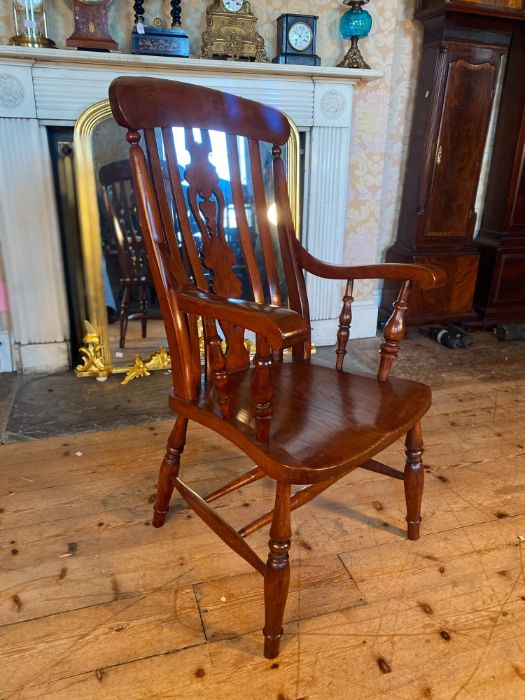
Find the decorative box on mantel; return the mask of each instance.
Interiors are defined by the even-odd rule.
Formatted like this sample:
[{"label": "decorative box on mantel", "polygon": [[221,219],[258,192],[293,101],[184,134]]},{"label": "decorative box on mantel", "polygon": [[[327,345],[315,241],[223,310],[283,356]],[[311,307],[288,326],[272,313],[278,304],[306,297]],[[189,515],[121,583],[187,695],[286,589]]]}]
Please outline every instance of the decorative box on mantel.
[{"label": "decorative box on mantel", "polygon": [[[109,84],[118,75],[145,75],[183,80],[224,90],[271,105],[287,113],[302,131],[308,131],[303,220],[303,239],[313,254],[331,262],[342,262],[348,182],[353,89],[357,80],[371,81],[383,76],[379,71],[257,63],[244,63],[57,50],[23,49],[16,47],[0,47],[0,150],[2,157],[0,176],[0,223],[7,280],[12,312],[17,359],[24,371],[58,371],[68,368],[68,314],[54,190],[46,128],[50,125],[74,125],[80,114],[90,105],[106,98]],[[329,281],[308,279],[314,342],[320,345],[335,343],[340,307],[340,288]],[[353,329],[355,338],[376,334],[377,303],[371,298],[355,303]]]}]

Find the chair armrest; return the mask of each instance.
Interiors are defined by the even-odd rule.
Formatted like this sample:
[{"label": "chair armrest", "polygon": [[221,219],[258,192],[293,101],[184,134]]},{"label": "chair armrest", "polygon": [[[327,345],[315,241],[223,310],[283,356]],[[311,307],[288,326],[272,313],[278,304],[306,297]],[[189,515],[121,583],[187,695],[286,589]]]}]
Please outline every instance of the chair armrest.
[{"label": "chair armrest", "polygon": [[247,301],[221,297],[205,292],[196,288],[188,287],[177,290],[176,295],[179,306],[183,312],[213,318],[220,321],[241,326],[266,338],[270,346],[274,350],[292,346],[307,339],[309,334],[309,327],[301,315],[289,309]]},{"label": "chair armrest", "polygon": [[447,277],[445,272],[442,268],[431,265],[384,263],[371,265],[349,266],[336,265],[324,262],[311,255],[303,246],[297,244],[300,265],[306,271],[319,277],[327,279],[351,280],[362,279],[376,279],[409,281],[417,281],[423,290],[427,290],[442,286],[446,283]]}]

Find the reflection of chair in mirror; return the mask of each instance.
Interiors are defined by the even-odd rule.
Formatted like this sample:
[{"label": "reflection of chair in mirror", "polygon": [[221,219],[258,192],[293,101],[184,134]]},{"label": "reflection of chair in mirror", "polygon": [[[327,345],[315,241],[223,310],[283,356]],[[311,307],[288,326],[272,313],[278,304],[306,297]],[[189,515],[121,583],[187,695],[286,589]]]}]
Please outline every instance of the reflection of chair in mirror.
[{"label": "reflection of chair in mirror", "polygon": [[[140,217],[157,292],[159,296],[171,354],[173,384],[170,405],[177,415],[160,473],[153,524],[159,528],[164,522],[174,486],[207,525],[264,577],[265,619],[265,655],[271,659],[278,654],[288,589],[292,510],[306,503],[348,473],[359,467],[404,480],[409,539],[418,539],[423,478],[420,420],[431,404],[430,389],[419,382],[389,378],[389,371],[399,349],[411,285],[415,280],[426,290],[444,283],[444,274],[436,267],[400,264],[345,267],[322,263],[307,252],[295,237],[281,152],[291,133],[287,118],[273,109],[224,93],[182,83],[144,78],[117,78],[110,87],[110,101],[117,123],[127,128]],[[402,287],[385,330],[377,376],[361,376],[342,370],[350,326],[353,279],[399,279]],[[237,444],[256,465],[249,472],[202,498],[179,478],[179,468],[190,418]],[[310,326],[304,272],[327,278],[348,280],[338,332],[336,369],[329,369],[310,360]],[[236,263],[224,235],[224,199],[217,174],[209,159],[210,143],[209,130],[225,131],[237,228],[252,293],[250,300],[241,300],[241,284],[233,269]],[[274,509],[237,531],[208,504],[264,476],[276,481]],[[289,309],[282,305],[261,170],[260,141],[272,144],[280,255],[284,263]],[[241,137],[248,141],[257,226],[253,230],[247,223],[238,147]],[[406,438],[406,461],[403,473],[372,458],[404,434]],[[172,129],[183,126],[191,162],[186,169],[187,202],[181,182]],[[270,523],[267,564],[246,542],[247,535]],[[203,319],[208,370],[202,377],[196,323],[197,316]],[[244,340],[245,328],[256,333],[256,354],[252,368]],[[254,236],[263,250],[266,285],[256,263]],[[199,256],[191,230],[197,225],[202,248]],[[166,155],[170,181],[163,179],[161,159]],[[282,350],[292,348],[292,361],[282,362]],[[226,352],[222,349],[217,323],[226,337]],[[174,199],[176,222],[168,202]],[[291,485],[301,485],[292,496]]]},{"label": "reflection of chair in mirror", "polygon": [[[98,175],[102,190],[102,196],[107,217],[107,222],[110,234],[105,241],[106,258],[115,253],[118,261],[120,318],[120,333],[119,346],[124,349],[128,324],[128,320],[141,320],[142,339],[147,337],[147,327],[149,296],[152,284],[144,243],[138,221],[132,180],[131,167],[128,159],[107,164],[100,168]],[[139,312],[130,314],[129,309],[133,292],[136,288],[138,295]]]}]

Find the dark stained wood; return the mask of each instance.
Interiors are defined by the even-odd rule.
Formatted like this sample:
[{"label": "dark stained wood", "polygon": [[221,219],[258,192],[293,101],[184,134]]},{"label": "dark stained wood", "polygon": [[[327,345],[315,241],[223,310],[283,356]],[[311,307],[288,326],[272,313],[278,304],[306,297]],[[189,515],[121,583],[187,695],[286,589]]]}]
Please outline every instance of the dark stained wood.
[{"label": "dark stained wood", "polygon": [[[110,101],[118,123],[127,126],[140,221],[165,323],[172,362],[173,391],[169,403],[177,418],[161,469],[154,520],[158,528],[164,521],[173,487],[219,537],[264,576],[265,622],[265,657],[278,656],[290,575],[291,511],[307,503],[352,470],[361,467],[399,479],[401,472],[373,460],[375,455],[408,433],[405,477],[409,537],[417,537],[421,498],[419,422],[430,406],[430,390],[425,384],[388,377],[404,333],[403,319],[412,282],[429,292],[445,283],[446,276],[438,266],[396,264],[347,267],[327,264],[311,256],[297,240],[290,207],[281,148],[290,134],[287,120],[275,111],[229,95],[170,81],[118,78],[110,87]],[[349,333],[353,280],[370,278],[398,281],[401,288],[390,323],[386,327],[378,377],[355,375],[341,369]],[[179,478],[179,465],[189,419],[197,422],[232,441],[257,466],[202,498]],[[311,361],[311,335],[304,272],[347,281],[338,337],[337,371]],[[276,480],[275,508],[237,531],[208,504],[265,476]],[[236,253],[224,227],[225,199],[217,173],[210,161],[210,129],[225,131],[239,245]],[[283,308],[277,273],[278,264],[269,226],[258,141],[270,139],[280,253],[289,308]],[[238,136],[247,137],[256,225],[250,226],[245,210],[246,183],[241,182]],[[244,539],[271,521],[269,553],[266,566]],[[191,162],[182,173],[175,152],[171,128],[183,125]],[[207,364],[203,375],[195,325],[196,318],[203,319]],[[245,329],[256,334],[256,353],[252,367],[245,344]],[[246,271],[249,290],[243,288],[236,272],[242,265]],[[292,348],[292,362],[281,361],[284,348]],[[146,153],[142,150],[140,130],[145,133]],[[292,495],[291,484],[305,485]],[[162,165],[159,144],[167,161]],[[197,140],[192,128],[201,129]]]},{"label": "dark stained wood", "polygon": [[265,614],[264,637],[264,654],[266,658],[272,659],[278,656],[280,643],[283,631],[282,626],[290,579],[289,551],[291,543],[290,496],[290,485],[277,482],[274,513],[270,530],[269,552],[264,579]]},{"label": "dark stained wood", "polygon": [[476,309],[483,319],[483,327],[489,328],[498,322],[525,323],[525,93],[525,82],[523,78],[523,67],[525,63],[525,27],[521,26],[514,31],[502,92],[501,101],[480,231],[475,243],[481,255],[474,299]]},{"label": "dark stained wood", "polygon": [[121,77],[110,85],[110,101],[118,108],[114,113],[116,121],[122,126],[131,130],[178,126],[192,129],[195,124],[195,111],[198,110],[199,128],[207,130],[213,129],[279,145],[286,143],[290,134],[289,122],[285,116],[273,108],[217,90],[208,89],[204,101],[201,87],[190,84],[153,78],[129,77]]},{"label": "dark stained wood", "polygon": [[274,393],[271,375],[272,358],[269,345],[267,339],[258,334],[256,342],[256,353],[254,359],[254,364],[255,368],[253,380],[250,388],[253,405],[253,415],[255,419],[255,437],[257,442],[268,443],[270,436],[270,424],[273,413],[273,408],[272,404]]},{"label": "dark stained wood", "polygon": [[[120,328],[119,347],[124,349],[128,324],[128,320],[140,320],[142,337],[147,338],[148,298],[152,282],[141,232],[138,226],[132,181],[131,165],[128,159],[110,163],[99,169],[98,176],[102,191],[102,200],[111,233],[111,239],[104,242],[107,264],[111,265],[111,255],[116,251],[118,262],[120,290],[117,296],[120,309]],[[139,313],[128,314],[132,289],[137,289],[139,296]]]},{"label": "dark stained wood", "polygon": [[262,478],[266,475],[264,471],[259,466],[255,466],[240,477],[237,478],[225,485],[207,495],[204,500],[208,503],[212,502],[238,489],[256,481]]},{"label": "dark stained wood", "polygon": [[342,371],[343,367],[344,358],[347,352],[346,349],[350,334],[350,328],[352,320],[352,304],[354,300],[352,295],[353,289],[353,280],[348,280],[346,286],[345,293],[343,297],[343,304],[341,313],[339,319],[339,329],[337,334],[336,367],[337,371]]},{"label": "dark stained wood", "polygon": [[230,547],[253,567],[257,571],[265,576],[265,567],[263,562],[258,556],[226,521],[215,511],[207,504],[207,502],[185,484],[178,478],[174,478],[174,484],[181,495],[199,517]]},{"label": "dark stained wood", "polygon": [[174,486],[174,481],[178,475],[180,467],[180,459],[185,446],[188,419],[180,415],[176,421],[173,429],[168,440],[165,456],[160,469],[153,519],[152,523],[154,527],[160,527],[164,524]]},{"label": "dark stained wood", "polygon": [[424,473],[422,460],[423,446],[420,423],[419,422],[407,433],[406,442],[406,455],[407,459],[404,474],[404,482],[407,510],[408,538],[416,541],[419,537],[421,518],[421,507],[424,479]]},{"label": "dark stained wood", "polygon": [[[420,0],[415,17],[423,22],[424,32],[423,47],[400,216],[396,242],[386,253],[386,261],[394,263],[410,262],[439,265],[447,272],[448,282],[436,295],[430,295],[415,286],[407,321],[411,325],[432,322],[457,320],[473,325],[481,325],[473,303],[480,254],[473,237],[477,219],[475,204],[500,67],[513,39],[513,31],[525,18],[523,10],[486,3],[434,0]],[[390,285],[385,285],[380,315],[385,321],[396,292]]]},{"label": "dark stained wood", "polygon": [[365,463],[359,466],[363,469],[395,478],[398,479],[403,480],[404,477],[403,472],[388,466],[376,460],[369,460]]},{"label": "dark stained wood", "polygon": [[399,352],[400,348],[400,342],[403,338],[405,334],[404,318],[409,306],[409,300],[411,288],[411,281],[405,281],[402,286],[398,297],[394,305],[394,310],[384,329],[384,341],[380,347],[380,363],[377,376],[379,381],[385,381],[388,379],[393,363]]}]

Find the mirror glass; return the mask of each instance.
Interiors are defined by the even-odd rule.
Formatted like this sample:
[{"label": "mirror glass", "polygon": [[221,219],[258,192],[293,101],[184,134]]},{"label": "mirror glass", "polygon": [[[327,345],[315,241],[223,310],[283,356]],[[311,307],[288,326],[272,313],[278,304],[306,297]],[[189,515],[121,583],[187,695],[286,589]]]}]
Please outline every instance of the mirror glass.
[{"label": "mirror glass", "polygon": [[[77,162],[77,183],[85,265],[89,320],[99,333],[104,363],[113,372],[125,372],[137,362],[137,356],[145,360],[167,344],[139,224],[125,129],[117,125],[110,112],[108,101],[90,107],[79,120],[75,135],[75,154]],[[210,159],[216,168],[225,200],[224,224],[225,234],[237,260],[235,272],[242,281],[244,298],[251,298],[237,228],[232,194],[226,135],[222,132],[210,132],[211,148]],[[262,256],[255,214],[255,201],[251,179],[248,141],[240,137],[238,141],[240,168],[247,220],[254,236],[256,256]],[[269,220],[277,252],[277,234],[272,171],[272,145],[260,144]],[[185,169],[190,163],[190,156],[186,148],[186,138],[190,136],[180,127],[172,130],[184,192],[188,184],[184,178]],[[297,201],[297,172],[290,172],[291,150],[285,145],[283,156],[289,175],[292,201]],[[198,226],[190,216],[197,244],[199,240]],[[198,142],[201,138],[200,130],[194,129],[191,135]],[[283,275],[279,270],[284,301],[286,297]],[[158,133],[159,153],[163,157],[162,138]],[[167,164],[164,159],[163,168],[168,183]],[[298,151],[298,139],[290,147]],[[174,210],[173,200],[168,203]],[[165,189],[170,194],[169,183]]]}]

